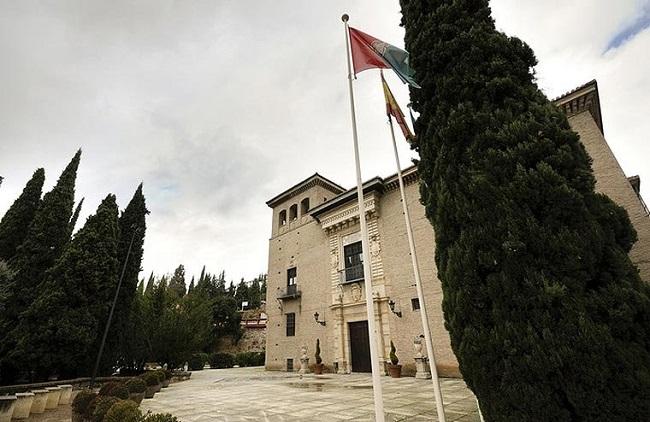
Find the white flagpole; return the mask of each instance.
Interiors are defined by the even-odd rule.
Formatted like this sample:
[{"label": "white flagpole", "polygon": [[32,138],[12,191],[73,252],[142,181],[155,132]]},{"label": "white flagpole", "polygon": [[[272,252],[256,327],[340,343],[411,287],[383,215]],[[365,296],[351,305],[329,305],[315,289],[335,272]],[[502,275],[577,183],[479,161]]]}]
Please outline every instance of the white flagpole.
[{"label": "white flagpole", "polygon": [[[422,289],[418,263],[413,236],[408,207],[405,195],[401,168],[392,119],[390,115],[388,115],[390,129],[395,157],[398,178],[403,210],[407,230],[407,234],[417,293],[420,306],[420,313],[432,378],[438,418],[439,422],[446,422],[441,391],[434,354],[425,301]],[[383,77],[382,79],[382,89],[383,87]]]},{"label": "white flagpole", "polygon": [[374,305],[372,289],[372,280],[371,275],[368,234],[365,213],[365,208],[360,165],[354,99],[353,82],[352,84],[353,74],[351,67],[349,31],[348,24],[349,17],[346,13],[341,18],[344,23],[346,42],[346,51],[351,112],[357,183],[357,189],[359,216],[362,239],[363,266],[369,336],[375,413],[375,422],[385,422],[382,389],[379,370],[379,358],[377,348]]}]

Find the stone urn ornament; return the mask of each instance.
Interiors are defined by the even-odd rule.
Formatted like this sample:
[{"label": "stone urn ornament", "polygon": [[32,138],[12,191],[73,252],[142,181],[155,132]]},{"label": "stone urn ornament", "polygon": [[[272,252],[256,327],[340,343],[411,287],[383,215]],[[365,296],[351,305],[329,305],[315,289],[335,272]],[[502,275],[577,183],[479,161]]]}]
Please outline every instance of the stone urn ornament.
[{"label": "stone urn ornament", "polygon": [[431,379],[431,374],[428,362],[428,358],[422,354],[424,336],[420,335],[414,339],[414,345],[416,368],[416,373],[415,377],[418,379]]},{"label": "stone urn ornament", "polygon": [[401,376],[402,365],[399,364],[399,359],[396,354],[396,349],[392,340],[391,339],[390,346],[390,352],[389,356],[390,360],[390,364],[388,364],[388,369],[389,373],[392,378],[400,378]]},{"label": "stone urn ornament", "polygon": [[418,336],[420,337],[415,337],[414,342],[414,346],[415,358],[422,358],[423,356],[422,351],[423,347],[422,342],[422,336]]},{"label": "stone urn ornament", "polygon": [[307,348],[305,345],[301,346],[301,353],[300,362],[301,368],[300,366],[299,374],[307,374],[309,371],[309,358],[307,355]]}]

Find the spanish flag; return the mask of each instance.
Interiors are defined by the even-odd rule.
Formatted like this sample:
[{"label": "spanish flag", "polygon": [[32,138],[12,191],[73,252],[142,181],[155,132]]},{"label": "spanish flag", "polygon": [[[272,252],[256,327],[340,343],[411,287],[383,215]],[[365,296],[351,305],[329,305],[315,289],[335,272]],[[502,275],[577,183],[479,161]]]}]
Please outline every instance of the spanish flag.
[{"label": "spanish flag", "polygon": [[408,142],[413,142],[414,136],[410,130],[409,126],[408,126],[404,115],[396,101],[390,89],[385,80],[382,71],[381,77],[386,104],[386,111],[389,119],[393,116],[401,129],[404,136]]}]

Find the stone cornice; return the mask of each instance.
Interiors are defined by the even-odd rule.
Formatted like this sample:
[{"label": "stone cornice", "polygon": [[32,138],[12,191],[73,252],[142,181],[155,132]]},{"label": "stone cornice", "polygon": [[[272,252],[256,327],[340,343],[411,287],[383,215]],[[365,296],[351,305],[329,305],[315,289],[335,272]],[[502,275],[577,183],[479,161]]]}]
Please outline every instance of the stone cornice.
[{"label": "stone cornice", "polygon": [[[338,208],[322,215],[320,219],[321,227],[326,231],[337,230],[348,226],[355,223],[359,218],[359,207],[357,201],[342,208]],[[364,196],[364,202],[366,213],[369,215],[378,212],[378,207],[379,199],[375,192]]]},{"label": "stone cornice", "polygon": [[[403,170],[402,175],[403,182],[405,186],[415,183],[419,180],[418,175],[417,166],[414,165]],[[399,183],[397,173],[385,179],[384,181],[385,191],[391,191],[399,188]]]},{"label": "stone cornice", "polygon": [[320,186],[338,195],[346,191],[339,185],[316,173],[315,174],[300,182],[292,187],[277,195],[273,198],[266,202],[266,205],[272,208],[279,203],[298,195],[315,186]]},{"label": "stone cornice", "polygon": [[553,103],[565,112],[565,114],[569,117],[585,111],[589,111],[594,119],[600,130],[604,134],[597,82],[596,80],[593,80],[553,100]]}]

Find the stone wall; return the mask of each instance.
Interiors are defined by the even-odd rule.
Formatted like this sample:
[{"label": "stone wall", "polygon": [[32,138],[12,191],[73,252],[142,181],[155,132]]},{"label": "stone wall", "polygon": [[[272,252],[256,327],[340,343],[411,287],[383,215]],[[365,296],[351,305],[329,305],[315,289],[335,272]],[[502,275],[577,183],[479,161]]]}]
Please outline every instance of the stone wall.
[{"label": "stone wall", "polygon": [[243,334],[241,339],[237,342],[230,336],[223,337],[217,340],[216,352],[222,352],[235,354],[242,352],[264,352],[266,347],[266,328],[252,328],[248,327],[243,329]]},{"label": "stone wall", "polygon": [[610,197],[614,201],[626,209],[633,225],[637,232],[638,240],[630,252],[631,259],[638,266],[642,280],[650,283],[650,220],[640,200],[612,152],[591,113],[586,110],[569,118],[570,125],[580,136],[582,142],[593,161],[592,167],[596,177],[596,189]]}]

